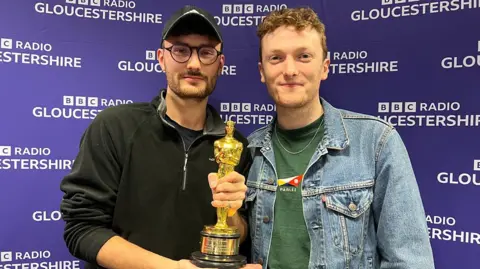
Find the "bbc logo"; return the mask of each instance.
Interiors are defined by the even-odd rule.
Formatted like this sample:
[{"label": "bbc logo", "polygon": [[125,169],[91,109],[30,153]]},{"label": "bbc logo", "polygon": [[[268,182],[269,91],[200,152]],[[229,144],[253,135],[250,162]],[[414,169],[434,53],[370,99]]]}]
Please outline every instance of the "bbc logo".
[{"label": "bbc logo", "polygon": [[12,260],[12,252],[10,251],[6,252],[0,252],[0,262],[11,262]]},{"label": "bbc logo", "polygon": [[417,111],[417,106],[416,102],[381,102],[379,103],[378,104],[378,112],[381,113],[399,113],[404,112],[409,113],[413,113]]},{"label": "bbc logo", "polygon": [[474,160],[474,171],[480,171],[480,160]]},{"label": "bbc logo", "polygon": [[0,146],[0,156],[11,156],[11,146]]},{"label": "bbc logo", "polygon": [[153,50],[147,50],[146,53],[146,60],[156,60],[156,52]]},{"label": "bbc logo", "polygon": [[13,49],[13,40],[8,38],[1,38],[0,41],[0,48],[3,49]]},{"label": "bbc logo", "polygon": [[98,97],[91,97],[71,96],[63,96],[63,105],[66,106],[73,106],[86,107],[84,106],[93,107],[98,107],[99,103]]},{"label": "bbc logo", "polygon": [[387,5],[398,4],[402,4],[416,2],[421,1],[419,0],[382,0],[382,5]]},{"label": "bbc logo", "polygon": [[253,14],[254,9],[254,5],[252,4],[224,4],[222,7],[222,13],[225,14]]},{"label": "bbc logo", "polygon": [[66,3],[71,4],[77,4],[82,5],[101,6],[101,0],[66,0]]},{"label": "bbc logo", "polygon": [[251,112],[251,103],[221,103],[220,106],[220,112]]}]

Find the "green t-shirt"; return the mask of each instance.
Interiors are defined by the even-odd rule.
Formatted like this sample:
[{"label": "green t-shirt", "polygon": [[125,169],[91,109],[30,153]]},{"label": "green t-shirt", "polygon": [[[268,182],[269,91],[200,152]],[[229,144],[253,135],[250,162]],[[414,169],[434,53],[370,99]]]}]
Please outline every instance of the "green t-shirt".
[{"label": "green t-shirt", "polygon": [[310,253],[310,240],[305,221],[303,212],[302,193],[301,195],[303,177],[313,153],[322,139],[324,134],[323,117],[322,116],[314,122],[304,127],[293,130],[282,130],[278,125],[273,133],[272,140],[275,157],[276,169],[278,177],[277,181],[278,185],[274,209],[274,224],[271,244],[268,262],[270,269],[284,268],[295,269],[303,269],[308,268]]}]

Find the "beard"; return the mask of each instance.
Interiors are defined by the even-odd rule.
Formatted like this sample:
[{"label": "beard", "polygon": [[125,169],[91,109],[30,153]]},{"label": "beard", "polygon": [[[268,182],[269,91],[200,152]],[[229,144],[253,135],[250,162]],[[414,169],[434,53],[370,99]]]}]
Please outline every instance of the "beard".
[{"label": "beard", "polygon": [[[180,73],[176,73],[168,72],[167,68],[165,72],[166,73],[167,81],[169,88],[179,97],[185,99],[204,99],[211,95],[214,91],[218,77],[218,72],[216,72],[214,76],[209,77],[201,73],[200,71],[190,70]],[[185,76],[191,76],[200,77],[204,80],[200,80],[194,84],[191,84],[181,78]]]}]

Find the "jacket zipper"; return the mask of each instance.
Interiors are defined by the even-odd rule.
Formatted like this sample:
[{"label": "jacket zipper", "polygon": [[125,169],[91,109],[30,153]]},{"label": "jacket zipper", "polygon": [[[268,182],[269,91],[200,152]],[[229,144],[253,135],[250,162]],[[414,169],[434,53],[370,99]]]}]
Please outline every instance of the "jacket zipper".
[{"label": "jacket zipper", "polygon": [[197,140],[207,135],[220,136],[222,135],[212,134],[207,134],[205,133],[196,138],[190,145],[188,149],[185,148],[185,143],[183,138],[175,127],[166,121],[162,119],[162,121],[176,130],[182,140],[182,142],[184,150],[185,155],[184,156],[183,176],[182,185],[182,191],[186,191],[187,177],[188,168],[187,170],[188,158],[189,150],[190,148],[196,141]]},{"label": "jacket zipper", "polygon": [[188,151],[186,151],[185,154],[185,158],[183,170],[183,175],[182,190],[184,191],[186,188],[187,170],[188,155]]}]

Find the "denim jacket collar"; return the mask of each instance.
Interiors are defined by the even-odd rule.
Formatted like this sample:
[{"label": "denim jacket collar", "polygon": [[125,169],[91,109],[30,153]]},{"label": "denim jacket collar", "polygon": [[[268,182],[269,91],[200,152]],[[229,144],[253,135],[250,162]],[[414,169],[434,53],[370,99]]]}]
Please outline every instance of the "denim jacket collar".
[{"label": "denim jacket collar", "polygon": [[[341,150],[345,149],[348,146],[349,142],[348,134],[346,130],[343,118],[342,112],[334,107],[324,99],[321,96],[320,99],[324,112],[324,117],[325,131],[324,138],[320,144],[319,147],[330,149]],[[277,115],[269,124],[262,128],[258,130],[259,134],[257,135],[250,141],[249,148],[260,147],[271,147],[271,141],[272,131],[277,118]]]}]

